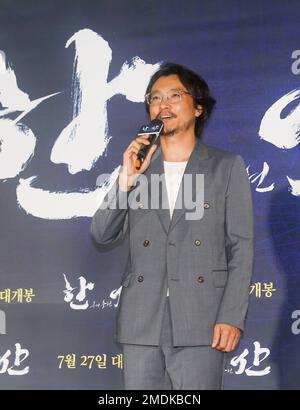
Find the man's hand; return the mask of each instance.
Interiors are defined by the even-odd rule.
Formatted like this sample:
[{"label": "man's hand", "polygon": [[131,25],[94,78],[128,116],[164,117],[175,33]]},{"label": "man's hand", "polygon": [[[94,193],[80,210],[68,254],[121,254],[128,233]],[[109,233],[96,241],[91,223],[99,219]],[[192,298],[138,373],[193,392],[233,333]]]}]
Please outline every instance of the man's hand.
[{"label": "man's hand", "polygon": [[240,329],[230,325],[226,324],[216,324],[214,328],[214,333],[213,337],[212,348],[215,348],[224,352],[229,352],[233,351],[236,347],[240,339],[241,333]]},{"label": "man's hand", "polygon": [[139,150],[145,145],[150,145],[149,134],[147,135],[140,136],[131,142],[123,154],[123,164],[122,169],[119,175],[119,186],[121,191],[129,191],[133,185],[138,176],[146,171],[150,164],[151,158],[153,154],[157,147],[157,145],[153,144],[148,152],[140,169],[138,171],[135,167],[135,163]]}]

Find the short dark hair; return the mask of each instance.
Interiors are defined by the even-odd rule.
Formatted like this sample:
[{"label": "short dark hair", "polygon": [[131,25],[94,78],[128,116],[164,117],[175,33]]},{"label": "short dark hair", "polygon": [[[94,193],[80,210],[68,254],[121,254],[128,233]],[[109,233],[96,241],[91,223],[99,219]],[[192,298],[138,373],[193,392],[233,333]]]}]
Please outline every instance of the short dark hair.
[{"label": "short dark hair", "polygon": [[[216,101],[210,94],[209,88],[205,80],[198,74],[188,68],[178,64],[170,63],[166,63],[161,66],[157,72],[155,72],[151,78],[147,87],[146,94],[150,93],[154,84],[160,77],[172,75],[177,75],[182,83],[193,97],[195,109],[199,105],[201,105],[203,109],[203,113],[196,119],[195,130],[196,137],[200,138],[203,129],[210,116]],[[145,101],[147,114],[149,114],[149,106]]]}]

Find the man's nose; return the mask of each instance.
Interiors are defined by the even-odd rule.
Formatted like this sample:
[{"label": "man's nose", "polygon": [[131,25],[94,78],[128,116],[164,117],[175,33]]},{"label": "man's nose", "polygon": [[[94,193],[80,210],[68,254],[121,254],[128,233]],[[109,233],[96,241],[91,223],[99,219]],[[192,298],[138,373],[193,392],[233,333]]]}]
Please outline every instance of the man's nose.
[{"label": "man's nose", "polygon": [[170,101],[167,95],[163,95],[160,102],[160,107],[161,109],[167,106],[168,107],[172,106],[171,105]]}]

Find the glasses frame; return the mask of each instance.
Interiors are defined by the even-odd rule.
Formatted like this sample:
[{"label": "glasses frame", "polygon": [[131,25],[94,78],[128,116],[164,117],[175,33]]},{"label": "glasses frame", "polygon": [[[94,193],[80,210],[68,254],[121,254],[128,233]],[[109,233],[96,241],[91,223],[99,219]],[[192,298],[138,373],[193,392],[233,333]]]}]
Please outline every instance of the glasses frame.
[{"label": "glasses frame", "polygon": [[[179,104],[182,100],[182,95],[187,94],[192,96],[193,95],[189,92],[181,89],[173,89],[175,90],[170,90],[170,92],[173,91],[175,91],[179,93],[180,97]],[[171,98],[170,96],[166,94],[162,94],[161,99],[157,105],[160,105],[163,100],[169,101]],[[151,91],[144,96],[146,102],[149,107],[152,105],[150,101],[149,100],[149,99],[151,95]]]}]

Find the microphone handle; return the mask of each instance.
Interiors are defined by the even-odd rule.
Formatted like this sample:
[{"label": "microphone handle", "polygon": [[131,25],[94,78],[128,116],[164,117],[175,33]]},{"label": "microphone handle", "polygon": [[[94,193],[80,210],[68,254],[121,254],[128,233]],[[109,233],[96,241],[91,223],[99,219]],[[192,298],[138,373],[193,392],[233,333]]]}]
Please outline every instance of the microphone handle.
[{"label": "microphone handle", "polygon": [[159,135],[158,133],[152,133],[154,134],[150,134],[149,137],[150,144],[146,145],[143,146],[139,151],[137,155],[137,158],[135,162],[135,167],[138,171],[140,169],[151,147],[155,142],[157,139]]}]

